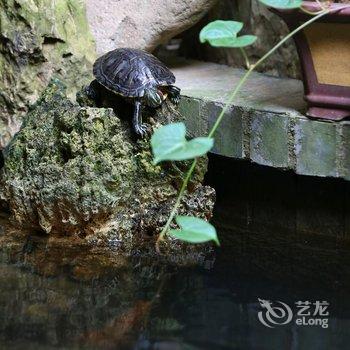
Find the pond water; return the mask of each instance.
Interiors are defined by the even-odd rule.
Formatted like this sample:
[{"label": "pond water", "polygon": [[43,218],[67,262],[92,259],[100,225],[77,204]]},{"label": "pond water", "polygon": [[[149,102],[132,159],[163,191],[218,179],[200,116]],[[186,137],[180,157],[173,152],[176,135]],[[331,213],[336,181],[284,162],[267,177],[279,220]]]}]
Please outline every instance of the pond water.
[{"label": "pond water", "polygon": [[[177,269],[159,266],[151,261],[134,259],[132,266],[109,268],[105,274],[101,273],[101,262],[94,264],[78,278],[72,275],[74,260],[70,261],[71,267],[47,277],[15,264],[1,263],[0,268],[0,349],[74,349],[78,348],[97,349],[219,349],[347,349],[350,345],[350,304],[346,288],[341,286],[336,279],[318,280],[308,273],[304,266],[294,266],[294,272],[287,268],[289,255],[280,259],[270,252],[270,258],[261,252],[245,247],[250,242],[242,240],[245,233],[236,230],[220,229],[221,237],[236,236],[235,249],[219,249],[215,262],[202,267]],[[294,318],[290,323],[269,328],[259,321],[258,314],[262,309],[258,299],[285,302],[295,314],[297,310],[295,303],[299,301],[325,301],[329,303],[327,321],[328,329],[321,326],[297,326]],[[279,268],[269,273],[267,266],[280,263]],[[43,264],[49,264],[47,259],[43,258]],[[277,317],[276,322],[285,322]]]},{"label": "pond water", "polygon": [[[218,249],[215,259],[204,261],[202,266],[194,268],[177,268],[159,264],[153,259],[130,258],[129,262],[118,258],[108,265],[99,251],[85,251],[83,246],[72,249],[62,246],[60,251],[38,247],[35,242],[28,241],[24,248],[28,252],[40,252],[33,258],[27,253],[28,261],[20,260],[13,249],[1,254],[0,275],[0,349],[109,349],[161,350],[281,349],[348,349],[350,345],[350,307],[349,288],[331,254],[324,260],[324,251],[312,245],[307,249],[301,249],[287,233],[270,231],[265,234],[236,225],[229,213],[232,209],[226,199],[219,194],[214,220],[222,242],[222,248]],[[312,314],[303,318],[309,325],[299,325],[297,320],[302,318],[298,302],[312,302],[304,312]],[[273,301],[271,310],[262,306],[258,299]],[[61,259],[60,267],[54,263]],[[315,325],[317,319],[325,320]]]}]

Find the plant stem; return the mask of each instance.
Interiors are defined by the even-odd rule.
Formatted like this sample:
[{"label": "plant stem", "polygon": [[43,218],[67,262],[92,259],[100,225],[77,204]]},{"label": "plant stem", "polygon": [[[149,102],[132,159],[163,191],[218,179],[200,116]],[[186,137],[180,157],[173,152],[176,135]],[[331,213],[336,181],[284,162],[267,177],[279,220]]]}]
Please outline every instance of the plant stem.
[{"label": "plant stem", "polygon": [[243,49],[245,48],[240,48],[240,50],[242,54],[245,61],[246,69],[250,69],[251,65],[247,54],[245,50]]},{"label": "plant stem", "polygon": [[321,9],[326,10],[327,8],[327,6],[323,4],[320,0],[316,0],[317,4],[319,5]]},{"label": "plant stem", "polygon": [[312,16],[320,14],[324,12],[324,10],[323,9],[319,11],[315,12],[310,11],[305,8],[301,7],[300,6],[301,11],[302,11],[307,14]]},{"label": "plant stem", "polygon": [[[326,9],[321,13],[314,17],[309,20],[291,32],[262,57],[254,64],[250,66],[249,70],[245,73],[238,83],[225,105],[221,111],[214,125],[210,131],[208,137],[212,138],[220,124],[225,114],[228,110],[241,88],[254,70],[268,58],[286,42],[296,34],[309,25],[324,16],[331,12],[340,10],[343,8],[339,8],[335,10]],[[162,241],[169,228],[171,223],[173,220],[180,205],[182,197],[187,187],[187,185],[197,164],[197,158],[192,163],[186,175],[179,193],[177,199],[168,219],[166,224],[159,235],[156,244],[157,251],[159,252],[159,242]],[[347,6],[343,7],[346,8]]]},{"label": "plant stem", "polygon": [[253,65],[250,68],[244,75],[238,83],[236,87],[219,115],[214,125],[210,131],[207,137],[212,137],[216,131],[222,120],[225,114],[235,98],[240,89],[253,71],[260,65],[270,56],[283,45],[283,44],[300,31],[309,25],[330,12],[328,9],[320,14],[314,17],[297,28],[291,32],[262,57]]},{"label": "plant stem", "polygon": [[188,183],[197,164],[197,159],[195,159],[192,163],[187,173],[180,190],[177,199],[173,208],[165,225],[158,237],[156,245],[158,252],[159,250],[159,241],[163,240],[164,236],[168,230],[173,219],[181,202],[182,197],[187,187]]}]

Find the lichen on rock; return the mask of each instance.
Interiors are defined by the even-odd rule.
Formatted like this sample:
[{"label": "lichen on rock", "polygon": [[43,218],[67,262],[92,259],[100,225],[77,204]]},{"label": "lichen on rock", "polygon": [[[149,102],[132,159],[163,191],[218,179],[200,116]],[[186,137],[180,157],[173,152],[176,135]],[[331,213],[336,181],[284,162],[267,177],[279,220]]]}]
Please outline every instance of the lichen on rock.
[{"label": "lichen on rock", "polygon": [[29,105],[36,101],[53,76],[63,79],[69,88],[68,92],[72,97],[78,88],[90,78],[91,66],[95,58],[95,47],[86,18],[84,2],[79,0],[62,0],[58,1],[44,0],[0,0],[0,147],[4,146],[18,129],[21,123],[21,119],[26,113]]},{"label": "lichen on rock", "polygon": [[[67,98],[64,86],[56,80],[51,82],[41,97],[24,119],[22,127],[5,150],[5,165],[1,172],[1,183],[0,198],[6,202],[14,220],[22,226],[45,232],[51,235],[67,235],[86,238],[89,242],[119,244],[128,249],[134,246],[135,238],[155,236],[163,226],[175,200],[186,166],[183,162],[178,164],[166,163],[161,166],[154,166],[148,140],[135,141],[131,132],[129,121],[118,118],[112,109],[80,106],[72,102]],[[180,213],[194,215],[210,219],[215,198],[215,191],[210,187],[200,185],[206,170],[207,161],[204,157],[180,209]],[[156,122],[150,118],[149,122],[155,127],[159,126],[160,117],[155,116]],[[157,113],[164,116],[169,107],[165,105]]]}]

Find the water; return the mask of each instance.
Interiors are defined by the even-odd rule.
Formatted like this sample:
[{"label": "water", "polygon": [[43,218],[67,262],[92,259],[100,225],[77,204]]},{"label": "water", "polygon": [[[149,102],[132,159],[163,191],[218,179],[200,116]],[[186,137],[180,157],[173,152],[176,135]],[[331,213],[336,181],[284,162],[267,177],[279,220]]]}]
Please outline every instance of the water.
[{"label": "water", "polygon": [[[160,263],[151,258],[143,259],[139,258],[125,259],[104,251],[83,246],[72,246],[63,242],[57,245],[42,245],[40,241],[29,240],[24,246],[13,241],[1,254],[0,275],[0,349],[113,349],[158,350],[291,349],[304,350],[345,349],[350,348],[350,310],[348,262],[348,253],[337,246],[326,245],[317,238],[309,240],[281,230],[270,230],[263,233],[248,222],[243,226],[231,217],[232,209],[227,198],[219,193],[214,221],[219,230],[222,246],[217,252],[215,260],[208,259],[201,266],[189,268],[177,268]],[[327,301],[329,316],[325,317],[328,327],[296,325],[297,301]],[[283,326],[284,318],[273,318],[279,325],[269,328],[261,323],[258,317],[259,312],[263,310],[258,299],[281,301],[290,307],[294,316],[292,320]],[[3,220],[3,232],[8,228]],[[266,311],[261,314],[266,322]]]},{"label": "water", "polygon": [[[322,277],[318,280],[310,276],[303,265],[286,268],[293,257],[286,255],[280,261],[270,252],[264,255],[261,249],[252,248],[255,237],[244,232],[222,229],[221,236],[231,239],[235,234],[235,250],[226,242],[224,249],[219,251],[214,266],[177,269],[170,267],[159,266],[153,261],[135,259],[132,264],[121,261],[107,262],[95,252],[82,251],[64,255],[65,265],[53,251],[47,250],[45,254],[37,246],[38,254],[32,261],[27,261],[26,268],[17,265],[15,256],[11,256],[12,264],[0,264],[0,349],[74,349],[78,348],[97,349],[204,349],[212,350],[229,349],[343,349],[349,348],[350,306],[347,288],[340,285],[336,279]],[[295,301],[329,301],[329,327],[325,329],[319,326],[297,326],[294,322],[271,329],[259,323],[258,312],[262,309],[257,298],[283,301],[295,309]],[[279,264],[278,268],[269,271],[268,267]],[[86,256],[93,257],[89,265]],[[35,270],[27,268],[34,265]]]}]

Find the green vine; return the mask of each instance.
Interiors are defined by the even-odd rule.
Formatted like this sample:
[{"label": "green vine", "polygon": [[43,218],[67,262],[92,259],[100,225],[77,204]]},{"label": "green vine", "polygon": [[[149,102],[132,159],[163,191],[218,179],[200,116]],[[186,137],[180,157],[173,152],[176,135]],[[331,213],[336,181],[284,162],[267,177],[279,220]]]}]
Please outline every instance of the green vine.
[{"label": "green vine", "polygon": [[[222,120],[225,114],[228,110],[242,87],[250,76],[253,71],[266,60],[287,41],[303,29],[319,19],[335,10],[322,7],[321,11],[317,11],[312,18],[298,27],[281,40],[269,51],[254,64],[250,64],[247,56],[243,48],[255,41],[256,37],[248,35],[239,37],[237,34],[242,28],[243,24],[232,21],[216,21],[209,24],[202,30],[200,38],[201,42],[208,41],[212,46],[221,47],[236,47],[241,49],[248,69],[232,92],[228,100],[218,116],[214,125],[206,138],[199,138],[188,142],[185,138],[185,128],[183,124],[181,132],[173,127],[183,123],[170,124],[157,130],[151,140],[154,156],[157,161],[168,160],[181,160],[195,158],[186,174],[186,175],[173,208],[164,227],[158,237],[156,247],[159,252],[159,244],[168,232],[178,210],[183,196],[186,190],[188,183],[192,176],[197,164],[197,157],[206,154],[211,148],[213,143],[212,139]],[[169,230],[172,236],[188,242],[204,242],[212,240],[219,244],[215,229],[208,223],[199,221],[200,219],[188,217],[188,220],[179,220],[184,217],[177,217],[176,220],[181,230]],[[270,6],[281,8],[299,8],[304,11],[301,0],[258,0]],[[192,148],[191,142],[197,142],[197,147]],[[336,11],[346,8],[350,5],[342,7],[338,7]],[[199,145],[203,145],[203,147],[198,147],[198,139],[200,141]],[[159,158],[159,149],[162,153]]]}]

